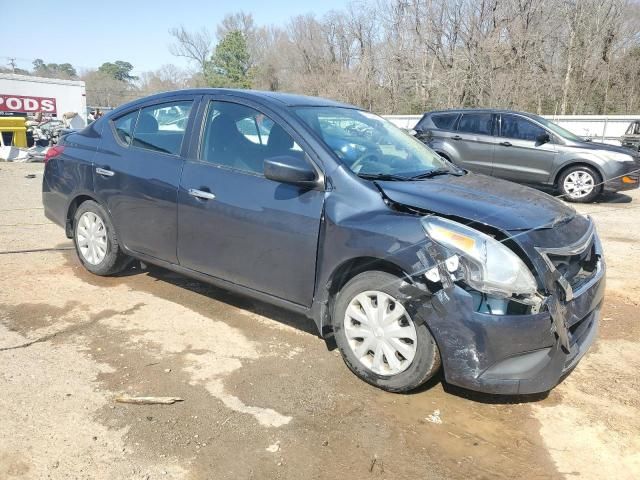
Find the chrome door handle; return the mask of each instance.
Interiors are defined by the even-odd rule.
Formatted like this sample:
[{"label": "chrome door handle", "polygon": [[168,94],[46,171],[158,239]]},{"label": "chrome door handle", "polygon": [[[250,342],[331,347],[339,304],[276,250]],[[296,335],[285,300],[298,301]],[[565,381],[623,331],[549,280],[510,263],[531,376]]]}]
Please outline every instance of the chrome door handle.
[{"label": "chrome door handle", "polygon": [[113,172],[113,171],[101,168],[96,168],[96,173],[103,176],[110,177],[114,176],[115,172]]},{"label": "chrome door handle", "polygon": [[461,140],[462,138],[462,137],[458,135],[454,135],[456,136],[450,137],[454,140]]},{"label": "chrome door handle", "polygon": [[197,198],[205,200],[210,200],[215,199],[215,195],[213,193],[195,189],[189,189],[188,191],[189,195],[190,195]]},{"label": "chrome door handle", "polygon": [[512,144],[511,143],[507,141],[502,141],[504,142],[500,142],[500,145],[508,147],[512,146]]}]

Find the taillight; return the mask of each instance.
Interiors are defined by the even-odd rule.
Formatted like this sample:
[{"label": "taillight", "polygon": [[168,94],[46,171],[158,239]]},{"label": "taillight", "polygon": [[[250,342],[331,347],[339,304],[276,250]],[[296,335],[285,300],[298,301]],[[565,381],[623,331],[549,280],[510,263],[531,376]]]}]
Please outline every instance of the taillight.
[{"label": "taillight", "polygon": [[50,160],[62,154],[64,150],[64,146],[56,145],[58,146],[53,146],[49,148],[45,154],[44,161],[45,164]]}]

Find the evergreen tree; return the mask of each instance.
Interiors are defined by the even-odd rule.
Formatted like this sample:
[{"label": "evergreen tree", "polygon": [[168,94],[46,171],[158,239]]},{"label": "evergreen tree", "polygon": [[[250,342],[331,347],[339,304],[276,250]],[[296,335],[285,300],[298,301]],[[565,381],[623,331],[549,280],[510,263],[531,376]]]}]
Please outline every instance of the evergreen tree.
[{"label": "evergreen tree", "polygon": [[216,87],[243,88],[250,88],[252,84],[250,58],[246,39],[242,32],[236,30],[228,32],[222,40],[216,47],[210,63],[207,69],[207,80],[210,85]]}]

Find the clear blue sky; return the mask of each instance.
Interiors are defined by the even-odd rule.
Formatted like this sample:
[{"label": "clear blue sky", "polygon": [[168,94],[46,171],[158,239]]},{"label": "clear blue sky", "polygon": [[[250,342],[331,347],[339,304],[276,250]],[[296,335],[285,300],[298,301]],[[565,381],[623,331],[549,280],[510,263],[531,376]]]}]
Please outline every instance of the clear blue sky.
[{"label": "clear blue sky", "polygon": [[48,63],[70,63],[80,70],[96,67],[107,61],[124,60],[133,64],[136,72],[156,69],[167,62],[186,67],[185,61],[170,54],[167,47],[172,42],[167,30],[182,24],[191,30],[206,27],[214,34],[216,26],[225,14],[242,10],[253,15],[257,25],[273,24],[282,25],[292,16],[309,12],[320,16],[332,9],[339,9],[347,5],[348,0],[237,0],[233,1],[171,0],[142,1],[138,0],[32,0],[26,1],[0,0],[3,18],[2,35],[4,39],[0,45],[0,63],[5,66],[9,57],[15,57],[20,68],[30,68],[32,59],[41,58]]}]

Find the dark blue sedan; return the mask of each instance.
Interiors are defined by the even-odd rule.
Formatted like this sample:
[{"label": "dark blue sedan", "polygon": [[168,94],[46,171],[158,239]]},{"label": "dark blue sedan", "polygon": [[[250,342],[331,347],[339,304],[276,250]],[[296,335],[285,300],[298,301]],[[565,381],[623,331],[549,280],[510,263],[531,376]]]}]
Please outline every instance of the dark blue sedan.
[{"label": "dark blue sedan", "polygon": [[68,134],[47,153],[42,197],[47,217],[65,228],[83,265],[96,275],[116,275],[138,259],[305,314],[315,321],[321,337],[334,337],[348,367],[363,380],[389,391],[404,392],[422,385],[442,367],[446,382],[491,393],[529,393],[549,390],[578,363],[596,336],[604,289],[605,261],[593,223],[551,196],[516,184],[470,173],[445,161],[426,146],[379,117],[355,107],[323,99],[267,92],[202,89],[163,93],[123,105],[77,133]]}]

